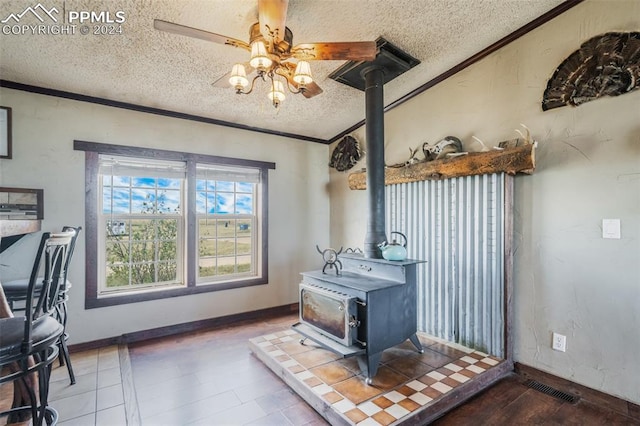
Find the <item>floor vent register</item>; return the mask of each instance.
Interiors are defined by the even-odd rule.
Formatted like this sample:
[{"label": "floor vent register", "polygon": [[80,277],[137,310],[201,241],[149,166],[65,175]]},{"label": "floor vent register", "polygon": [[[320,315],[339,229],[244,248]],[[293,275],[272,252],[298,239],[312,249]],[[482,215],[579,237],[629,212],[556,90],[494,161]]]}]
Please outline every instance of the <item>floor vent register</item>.
[{"label": "floor vent register", "polygon": [[576,396],[556,389],[541,383],[534,380],[527,380],[525,384],[527,386],[542,393],[546,394],[572,404],[574,404],[578,402],[580,398]]}]

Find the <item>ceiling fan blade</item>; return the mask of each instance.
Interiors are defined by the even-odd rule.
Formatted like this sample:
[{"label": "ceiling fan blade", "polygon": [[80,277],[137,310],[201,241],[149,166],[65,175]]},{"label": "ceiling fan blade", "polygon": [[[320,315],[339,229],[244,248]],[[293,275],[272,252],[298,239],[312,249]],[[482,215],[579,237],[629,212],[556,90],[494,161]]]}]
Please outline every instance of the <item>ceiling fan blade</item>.
[{"label": "ceiling fan blade", "polygon": [[377,54],[376,42],[372,41],[370,42],[335,42],[313,43],[305,43],[297,45],[291,49],[291,55],[297,59],[306,60],[342,60],[365,61],[370,61],[374,60]]},{"label": "ceiling fan blade", "polygon": [[212,83],[211,84],[212,87],[221,88],[230,88],[232,87],[230,83],[229,82],[230,76],[231,78],[232,73],[230,70],[229,72],[223,75],[216,80]]},{"label": "ceiling fan blade", "polygon": [[[229,71],[229,72],[223,75],[216,80],[211,84],[212,87],[221,88],[230,88],[232,87],[229,81],[233,71]],[[243,63],[247,77],[251,81],[250,75],[255,69],[248,63]]]},{"label": "ceiling fan blade", "polygon": [[284,39],[286,15],[288,6],[288,0],[258,0],[258,6],[260,30],[267,41],[271,41],[275,44]]},{"label": "ceiling fan blade", "polygon": [[304,97],[309,98],[313,97],[322,93],[323,89],[314,82],[310,83],[305,86],[305,91],[302,93]]},{"label": "ceiling fan blade", "polygon": [[180,35],[199,39],[232,46],[242,48],[250,51],[251,49],[248,43],[229,37],[206,31],[161,20],[155,19],[154,22],[154,28],[158,30]]}]

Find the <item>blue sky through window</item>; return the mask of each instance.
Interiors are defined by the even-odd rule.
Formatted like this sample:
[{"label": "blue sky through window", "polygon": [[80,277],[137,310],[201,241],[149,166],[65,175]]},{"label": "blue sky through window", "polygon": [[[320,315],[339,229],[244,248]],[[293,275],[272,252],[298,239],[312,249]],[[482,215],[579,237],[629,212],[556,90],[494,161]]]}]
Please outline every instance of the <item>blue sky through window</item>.
[{"label": "blue sky through window", "polygon": [[210,180],[199,179],[196,184],[196,208],[198,214],[253,214],[253,198],[254,184],[241,182],[210,181]]},{"label": "blue sky through window", "polygon": [[253,194],[237,194],[236,201],[236,214],[251,214],[253,210]]},{"label": "blue sky through window", "polygon": [[[103,176],[102,213],[109,214],[137,214],[151,211],[160,211],[164,213],[180,212],[180,179],[154,178],[155,177]],[[198,179],[196,185],[196,204],[198,213],[217,214],[253,214],[253,198],[254,184],[246,182],[229,182]]]},{"label": "blue sky through window", "polygon": [[102,197],[104,214],[134,214],[154,212],[171,213],[179,213],[181,197],[181,179],[147,177],[105,176],[103,178],[103,192]]}]

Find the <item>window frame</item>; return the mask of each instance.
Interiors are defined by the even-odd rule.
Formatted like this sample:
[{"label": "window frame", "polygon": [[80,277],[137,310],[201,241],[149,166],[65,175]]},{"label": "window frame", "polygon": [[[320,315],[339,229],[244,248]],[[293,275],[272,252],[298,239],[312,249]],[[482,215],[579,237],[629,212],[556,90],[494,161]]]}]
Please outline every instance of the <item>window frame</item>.
[{"label": "window frame", "polygon": [[[268,170],[275,169],[275,163],[252,160],[147,148],[116,145],[74,140],[74,150],[85,151],[85,239],[86,245],[85,268],[85,309],[95,308],[147,301],[258,285],[268,284]],[[184,266],[186,270],[186,286],[178,288],[152,288],[139,291],[131,291],[105,296],[99,296],[98,280],[99,268],[99,249],[98,245],[100,192],[99,177],[99,154],[107,154],[133,158],[181,161],[186,163],[186,207],[183,213],[186,219],[185,228],[186,239],[184,251],[186,256]],[[259,170],[260,184],[256,194],[258,198],[256,216],[260,224],[258,231],[259,235],[258,254],[256,258],[258,276],[245,279],[234,277],[228,281],[217,281],[209,283],[197,282],[198,243],[196,201],[196,164],[205,164],[254,168]]]},{"label": "window frame", "polygon": [[[198,163],[196,167],[197,174],[196,185],[196,199],[200,199],[202,194],[205,208],[204,212],[196,209],[196,231],[198,242],[198,252],[196,272],[196,285],[217,285],[225,282],[246,279],[242,276],[249,276],[257,274],[260,267],[259,250],[260,235],[254,231],[259,228],[260,219],[259,210],[260,197],[258,193],[259,176],[246,176],[247,181],[252,187],[251,192],[239,190],[236,184],[243,178],[233,177],[234,173],[253,175],[236,168],[229,170],[231,180],[218,179],[213,176],[207,176],[208,171],[218,175],[224,172],[223,168],[215,164],[213,168],[206,164]],[[201,243],[205,240],[216,241],[234,239],[234,248],[237,249],[238,239],[247,237],[239,237],[234,225],[234,237],[216,235],[212,237],[204,237],[201,233],[201,225],[203,220],[222,221],[249,221],[251,231],[250,235],[251,245],[250,253],[238,253],[234,251],[234,266],[238,266],[237,261],[238,256],[250,256],[252,268],[250,272],[236,272],[230,275],[222,275],[216,274],[204,277],[200,275],[200,261],[205,258],[220,259],[226,256],[204,256],[200,254]],[[216,200],[216,210],[218,194],[233,194],[234,208],[239,195],[251,194],[251,213],[239,213],[235,207],[233,212],[228,213],[210,212],[208,206],[208,200],[212,198]],[[233,191],[226,188],[220,190],[217,185],[223,182],[233,184]],[[214,186],[210,188],[210,182],[216,182]],[[201,188],[200,181],[204,182]]]},{"label": "window frame", "polygon": [[[107,244],[98,251],[98,280],[99,286],[98,291],[99,297],[106,297],[129,293],[171,288],[180,288],[186,286],[185,273],[186,267],[185,262],[186,258],[184,250],[187,244],[185,233],[185,218],[184,209],[180,208],[179,213],[139,213],[133,212],[133,194],[137,191],[153,191],[156,199],[160,189],[154,177],[154,187],[134,185],[136,178],[132,174],[140,174],[140,171],[134,169],[125,171],[131,175],[124,185],[113,178],[120,175],[118,171],[113,170],[109,173],[98,174],[102,177],[98,180],[99,188],[99,194],[104,194],[105,188],[110,188],[110,198],[109,213],[105,213],[104,196],[99,196],[98,217],[98,240]],[[109,288],[106,282],[107,276],[106,272],[110,265],[107,259],[107,249],[109,242],[107,238],[107,224],[112,220],[128,222],[130,227],[133,222],[148,220],[168,220],[176,220],[177,227],[175,263],[176,267],[176,281],[170,281],[132,284],[129,275],[129,284],[121,287]],[[131,208],[129,212],[113,211],[113,195],[123,190],[127,192]],[[178,192],[180,196],[179,206],[185,206],[186,172],[179,179],[179,187],[166,188],[166,191]],[[127,157],[104,155],[116,159],[121,158],[128,161],[134,157]],[[145,164],[147,159],[138,158],[139,164]],[[161,262],[155,258],[151,263],[157,264]],[[105,179],[109,175],[109,183],[105,186]],[[177,181],[177,176],[170,178]],[[131,269],[131,262],[126,262]],[[133,240],[127,239],[129,245]],[[153,165],[153,159],[148,164]],[[174,163],[185,164],[181,161]]]}]

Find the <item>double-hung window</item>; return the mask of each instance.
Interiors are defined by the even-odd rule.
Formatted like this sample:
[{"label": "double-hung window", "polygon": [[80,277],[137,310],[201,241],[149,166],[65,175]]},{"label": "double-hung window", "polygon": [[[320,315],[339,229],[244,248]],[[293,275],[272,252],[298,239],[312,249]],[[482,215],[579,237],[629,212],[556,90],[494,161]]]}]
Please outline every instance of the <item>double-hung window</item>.
[{"label": "double-hung window", "polygon": [[230,277],[239,278],[255,275],[258,267],[257,254],[258,230],[257,202],[256,191],[260,177],[259,170],[197,164],[196,205],[198,229],[198,283],[228,280]]},{"label": "double-hung window", "polygon": [[184,212],[186,166],[184,162],[139,159],[101,154],[99,163],[100,200],[98,238],[100,242],[99,261],[100,269],[99,273],[100,293],[104,295],[115,292],[139,290],[155,287],[181,286],[185,284],[184,275]]},{"label": "double-hung window", "polygon": [[86,152],[86,307],[91,308],[262,284],[268,283],[267,238],[267,208],[268,170],[275,168],[275,164],[258,161],[75,141],[74,148]]}]

